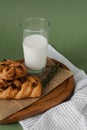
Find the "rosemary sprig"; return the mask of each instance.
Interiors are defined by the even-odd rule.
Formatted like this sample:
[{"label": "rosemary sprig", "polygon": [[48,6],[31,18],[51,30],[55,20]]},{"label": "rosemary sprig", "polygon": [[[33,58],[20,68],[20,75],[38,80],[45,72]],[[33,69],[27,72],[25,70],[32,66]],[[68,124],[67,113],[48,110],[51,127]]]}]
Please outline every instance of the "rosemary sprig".
[{"label": "rosemary sprig", "polygon": [[42,82],[42,86],[46,86],[46,85],[52,78],[56,72],[59,67],[59,64],[57,64],[53,66],[51,70],[47,76]]}]

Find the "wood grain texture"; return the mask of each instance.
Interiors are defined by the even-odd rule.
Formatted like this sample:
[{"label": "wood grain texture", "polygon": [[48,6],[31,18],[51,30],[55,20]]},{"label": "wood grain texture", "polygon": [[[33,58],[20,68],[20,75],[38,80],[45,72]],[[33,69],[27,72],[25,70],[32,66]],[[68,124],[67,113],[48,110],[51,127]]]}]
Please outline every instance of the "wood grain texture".
[{"label": "wood grain texture", "polygon": [[[72,95],[74,88],[74,77],[72,76],[66,80],[59,85],[48,94],[40,99],[34,103],[32,104],[28,107],[8,117],[1,121],[0,122],[2,124],[4,124],[16,122],[23,119],[37,115],[44,112],[53,107],[65,101]],[[66,66],[61,63],[57,61],[55,61],[55,63],[59,63],[62,68],[66,68],[69,69]]]}]

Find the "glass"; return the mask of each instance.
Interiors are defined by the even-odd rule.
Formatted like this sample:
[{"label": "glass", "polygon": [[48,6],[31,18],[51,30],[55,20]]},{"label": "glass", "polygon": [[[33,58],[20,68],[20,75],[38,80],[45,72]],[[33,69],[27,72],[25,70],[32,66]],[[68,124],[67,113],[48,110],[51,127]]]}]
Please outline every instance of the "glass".
[{"label": "glass", "polygon": [[50,26],[48,21],[46,19],[35,17],[31,18],[29,18],[24,20],[22,24],[23,32],[23,45],[24,59],[26,67],[28,68],[29,74],[34,75],[39,75],[43,74],[44,71],[46,66],[47,57],[48,41],[49,30]]}]

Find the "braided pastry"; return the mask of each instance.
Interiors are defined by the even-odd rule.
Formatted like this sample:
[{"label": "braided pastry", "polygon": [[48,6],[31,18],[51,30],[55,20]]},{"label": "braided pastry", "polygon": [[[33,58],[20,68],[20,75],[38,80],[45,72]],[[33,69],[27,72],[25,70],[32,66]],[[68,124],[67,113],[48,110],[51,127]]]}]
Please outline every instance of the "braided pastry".
[{"label": "braided pastry", "polygon": [[21,63],[13,60],[5,60],[7,61],[0,62],[0,77],[3,79],[7,80],[11,80],[19,78],[25,76],[27,74],[27,70],[25,66]]},{"label": "braided pastry", "polygon": [[25,76],[21,78],[9,81],[5,80],[0,78],[0,98],[3,99],[21,99],[31,97],[37,97],[41,96],[42,90],[42,86],[40,81],[38,77],[26,75],[27,76]]}]

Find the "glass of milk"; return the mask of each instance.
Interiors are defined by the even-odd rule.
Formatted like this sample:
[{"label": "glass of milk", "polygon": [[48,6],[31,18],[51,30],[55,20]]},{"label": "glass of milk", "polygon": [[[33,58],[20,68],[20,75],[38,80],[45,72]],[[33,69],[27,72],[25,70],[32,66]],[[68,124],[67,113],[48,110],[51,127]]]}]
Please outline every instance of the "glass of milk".
[{"label": "glass of milk", "polygon": [[24,58],[25,64],[28,69],[29,74],[34,75],[39,75],[43,74],[44,70],[45,72],[47,57],[48,41],[48,37],[50,26],[48,21],[42,18],[34,17],[32,18],[28,18],[24,20],[22,25],[23,29],[23,46]]}]

